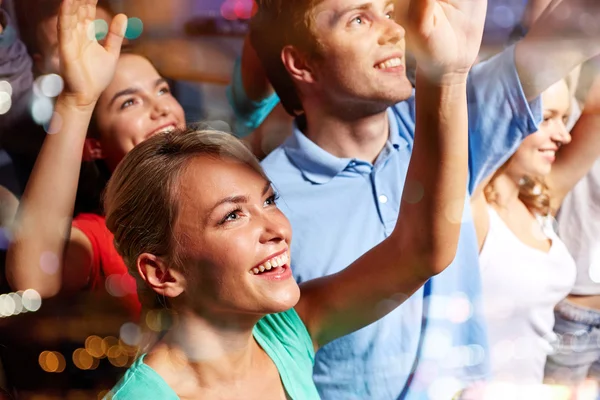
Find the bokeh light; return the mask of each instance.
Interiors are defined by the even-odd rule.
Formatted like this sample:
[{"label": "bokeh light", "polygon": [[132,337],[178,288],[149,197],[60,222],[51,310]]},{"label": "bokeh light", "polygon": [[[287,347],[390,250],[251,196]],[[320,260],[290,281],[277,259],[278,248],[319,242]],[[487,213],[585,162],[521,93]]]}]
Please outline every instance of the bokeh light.
[{"label": "bokeh light", "polygon": [[101,348],[102,352],[108,356],[108,350],[114,346],[118,346],[119,342],[120,341],[116,338],[112,336],[108,336],[103,339],[101,343]]},{"label": "bokeh light", "polygon": [[0,81],[0,92],[4,92],[8,94],[10,96],[12,96],[13,92],[13,90],[11,84],[7,81]]},{"label": "bokeh light", "polygon": [[85,350],[91,355],[96,358],[100,359],[106,357],[102,347],[102,338],[97,336],[93,335],[87,338],[85,342]]},{"label": "bokeh light", "polygon": [[85,370],[89,370],[97,368],[99,363],[97,359],[92,356],[91,354],[86,351],[86,349],[78,348],[73,352],[72,359],[74,364],[78,369]]},{"label": "bokeh light", "polygon": [[43,252],[40,258],[40,266],[43,272],[49,275],[53,275],[57,273],[59,268],[59,259],[57,255],[51,252]]},{"label": "bokeh light", "polygon": [[128,19],[127,28],[125,34],[125,38],[131,40],[137,39],[138,38],[142,35],[143,29],[143,23],[141,19],[137,18],[130,18]]},{"label": "bokeh light", "polygon": [[22,301],[24,309],[30,312],[34,312],[38,311],[41,307],[42,301],[40,294],[36,290],[32,289],[27,289],[22,294]]},{"label": "bokeh light", "polygon": [[124,367],[128,364],[129,360],[129,356],[123,351],[120,346],[116,345],[108,349],[107,354],[108,359],[111,364],[116,367]]},{"label": "bokeh light", "polygon": [[120,338],[126,345],[131,346],[135,346],[139,345],[142,337],[142,333],[140,327],[133,323],[126,323],[121,326],[120,331]]},{"label": "bokeh light", "polygon": [[94,38],[98,41],[100,41],[104,39],[107,35],[109,30],[109,26],[107,22],[105,20],[101,19],[96,19],[93,24],[94,32]]},{"label": "bokeh light", "polygon": [[0,91],[0,115],[3,115],[7,113],[10,109],[12,105],[12,101],[11,96],[8,92],[4,91]]},{"label": "bokeh light", "polygon": [[45,372],[52,373],[60,373],[64,371],[66,367],[66,361],[64,357],[61,353],[57,352],[49,351],[43,351],[38,358],[38,362],[40,366]]},{"label": "bokeh light", "polygon": [[35,97],[32,103],[31,112],[32,117],[37,124],[42,125],[46,123],[51,119],[53,112],[53,104],[51,99],[47,97],[43,96],[35,96]]},{"label": "bokeh light", "polygon": [[56,74],[49,74],[41,77],[39,84],[40,92],[45,96],[51,98],[57,97],[64,89],[64,82],[61,76]]}]

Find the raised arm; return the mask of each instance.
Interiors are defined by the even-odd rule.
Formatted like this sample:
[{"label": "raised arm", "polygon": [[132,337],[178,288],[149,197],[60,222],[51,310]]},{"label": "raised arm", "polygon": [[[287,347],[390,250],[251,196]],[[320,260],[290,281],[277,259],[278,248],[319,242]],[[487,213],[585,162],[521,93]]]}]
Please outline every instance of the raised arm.
[{"label": "raised arm", "polygon": [[567,194],[575,185],[589,170],[600,155],[600,74],[596,74],[587,96],[581,116],[571,131],[572,142],[560,149],[550,174],[546,179],[550,190],[551,204],[551,209],[556,212]]},{"label": "raised arm", "polygon": [[553,84],[566,76],[577,66],[596,55],[600,53],[600,2],[585,0],[551,0],[546,8],[533,24],[523,40],[517,43],[515,51],[515,61],[520,80],[526,97],[531,101]]},{"label": "raised arm", "polygon": [[99,96],[111,81],[114,74],[127,21],[124,15],[114,17],[104,48],[88,36],[88,28],[94,21],[96,0],[64,0],[59,14],[59,50],[62,72],[65,82],[65,90],[58,99],[50,128],[51,133],[46,137],[21,202],[13,242],[8,251],[6,268],[8,281],[15,290],[35,289],[44,297],[55,295],[63,288],[75,289],[82,288],[90,277],[91,245],[85,236],[76,229],[70,230],[70,220],[72,215],[85,138],[95,104]]},{"label": "raised arm", "polygon": [[330,276],[307,282],[301,286],[302,296],[296,308],[312,336],[316,346],[320,346],[380,319],[418,289],[431,277],[443,271],[455,259],[467,186],[468,164],[468,128],[466,90],[466,76],[478,52],[483,28],[486,0],[464,0],[451,3],[433,0],[412,1],[408,15],[411,24],[407,26],[419,40],[416,106],[416,126],[415,141],[396,227],[390,236],[343,271]]}]

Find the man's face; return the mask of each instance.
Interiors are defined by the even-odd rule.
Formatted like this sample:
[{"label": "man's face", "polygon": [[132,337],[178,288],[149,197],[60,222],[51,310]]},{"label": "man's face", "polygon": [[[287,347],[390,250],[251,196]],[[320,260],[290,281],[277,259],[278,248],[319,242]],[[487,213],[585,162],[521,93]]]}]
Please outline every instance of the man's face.
[{"label": "man's face", "polygon": [[[59,56],[58,51],[58,34],[57,30],[58,16],[53,16],[44,20],[37,28],[37,36],[40,52],[34,55],[34,59],[36,66],[38,72],[42,75],[55,73],[58,74],[60,70]],[[102,8],[97,8],[96,15],[96,19],[103,19],[110,25],[112,18],[108,12]]]},{"label": "man's face", "polygon": [[325,97],[336,106],[360,107],[377,110],[382,109],[408,98],[412,92],[412,86],[406,77],[405,66],[405,31],[394,19],[394,0],[324,0],[314,8],[314,32],[316,39],[322,46],[322,55],[314,63],[314,74],[319,95]]}]

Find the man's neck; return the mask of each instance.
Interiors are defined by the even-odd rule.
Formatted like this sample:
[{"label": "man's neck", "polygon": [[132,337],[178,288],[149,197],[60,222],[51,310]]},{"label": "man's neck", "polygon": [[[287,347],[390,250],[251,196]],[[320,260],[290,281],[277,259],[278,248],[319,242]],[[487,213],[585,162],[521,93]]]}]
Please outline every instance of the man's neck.
[{"label": "man's neck", "polygon": [[316,109],[307,111],[306,124],[304,131],[306,136],[320,147],[335,156],[341,158],[354,158],[373,163],[384,147],[389,135],[389,121],[386,110],[372,115],[353,118],[342,117],[330,114],[323,110]]}]

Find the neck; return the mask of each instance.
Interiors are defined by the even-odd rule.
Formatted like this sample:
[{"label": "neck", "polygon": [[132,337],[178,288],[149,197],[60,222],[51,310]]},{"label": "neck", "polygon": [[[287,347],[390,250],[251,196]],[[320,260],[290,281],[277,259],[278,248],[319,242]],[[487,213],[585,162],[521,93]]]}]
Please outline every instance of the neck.
[{"label": "neck", "polygon": [[254,339],[252,333],[253,328],[259,318],[230,320],[226,322],[222,320],[210,321],[191,312],[184,312],[179,314],[178,322],[163,339],[163,343],[169,350],[171,361],[182,366],[188,366],[193,369],[200,385],[204,387],[214,387],[220,384],[237,381],[248,375],[260,358],[262,351]]},{"label": "neck", "polygon": [[360,115],[360,112],[350,113],[343,115],[333,113],[321,104],[314,107],[306,107],[306,121],[307,125],[304,131],[305,135],[320,147],[335,156],[341,158],[355,158],[373,163],[383,148],[389,136],[389,121],[385,110],[366,115]]},{"label": "neck", "polygon": [[505,209],[510,208],[519,202],[519,182],[516,178],[511,176],[504,172],[496,177],[493,183],[494,191],[496,195],[494,202],[498,207]]}]

